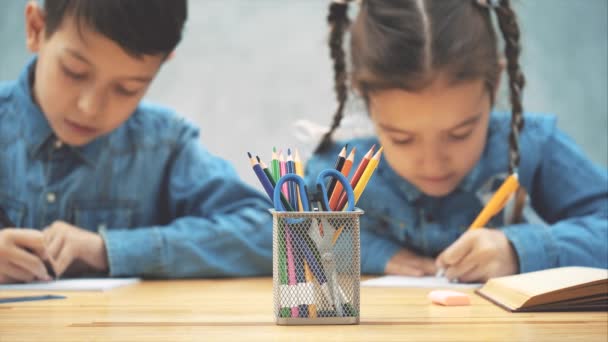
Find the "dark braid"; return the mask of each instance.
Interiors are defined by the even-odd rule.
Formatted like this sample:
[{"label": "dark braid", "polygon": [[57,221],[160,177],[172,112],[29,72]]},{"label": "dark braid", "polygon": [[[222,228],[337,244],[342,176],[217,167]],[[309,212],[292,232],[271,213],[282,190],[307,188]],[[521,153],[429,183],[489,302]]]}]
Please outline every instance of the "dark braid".
[{"label": "dark braid", "polygon": [[523,127],[524,122],[523,118],[522,97],[522,91],[525,84],[525,79],[518,62],[521,49],[520,40],[520,33],[515,14],[510,5],[510,0],[501,0],[499,4],[495,9],[499,26],[505,42],[505,53],[507,60],[507,70],[509,78],[510,99],[512,111],[511,130],[509,138],[509,174],[517,171],[520,159],[519,142],[519,134]]},{"label": "dark braid", "polygon": [[334,2],[330,4],[327,20],[331,28],[329,39],[330,54],[333,61],[334,75],[334,88],[338,102],[338,106],[334,115],[332,124],[329,131],[325,133],[321,141],[314,152],[319,153],[325,150],[330,146],[332,135],[339,125],[343,117],[344,109],[348,95],[346,61],[343,45],[343,41],[344,33],[347,29],[350,22],[347,13],[349,0],[342,3]]}]

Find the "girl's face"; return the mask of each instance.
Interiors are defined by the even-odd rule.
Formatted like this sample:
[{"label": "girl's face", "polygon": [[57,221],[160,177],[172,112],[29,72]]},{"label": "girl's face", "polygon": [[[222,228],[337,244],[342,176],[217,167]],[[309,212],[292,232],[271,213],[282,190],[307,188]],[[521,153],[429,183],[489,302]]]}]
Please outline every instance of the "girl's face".
[{"label": "girl's face", "polygon": [[371,117],[374,124],[387,161],[396,172],[427,195],[436,197],[446,195],[453,191],[479,160],[485,145],[491,104],[489,95],[482,79],[451,85],[440,77],[423,91],[413,92],[397,89],[377,91],[369,94],[369,105]]}]

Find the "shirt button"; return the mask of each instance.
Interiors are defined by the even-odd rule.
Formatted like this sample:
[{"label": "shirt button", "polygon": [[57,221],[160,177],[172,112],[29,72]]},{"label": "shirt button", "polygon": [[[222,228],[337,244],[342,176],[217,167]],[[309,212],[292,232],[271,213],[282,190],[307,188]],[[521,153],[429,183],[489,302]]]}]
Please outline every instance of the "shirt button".
[{"label": "shirt button", "polygon": [[48,203],[54,203],[56,199],[56,195],[55,194],[51,192],[52,193],[48,193],[46,197]]},{"label": "shirt button", "polygon": [[62,141],[61,141],[58,139],[57,139],[54,144],[54,146],[56,149],[60,149],[63,145]]}]

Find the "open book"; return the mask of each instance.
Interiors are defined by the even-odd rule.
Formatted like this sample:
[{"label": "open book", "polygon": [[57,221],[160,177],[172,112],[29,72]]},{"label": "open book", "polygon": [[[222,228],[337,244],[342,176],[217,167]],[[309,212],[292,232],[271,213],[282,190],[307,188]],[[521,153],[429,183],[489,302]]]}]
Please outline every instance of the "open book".
[{"label": "open book", "polygon": [[516,312],[535,311],[608,311],[608,269],[581,267],[562,267],[539,271],[490,279],[484,286],[475,292],[507,310]]}]

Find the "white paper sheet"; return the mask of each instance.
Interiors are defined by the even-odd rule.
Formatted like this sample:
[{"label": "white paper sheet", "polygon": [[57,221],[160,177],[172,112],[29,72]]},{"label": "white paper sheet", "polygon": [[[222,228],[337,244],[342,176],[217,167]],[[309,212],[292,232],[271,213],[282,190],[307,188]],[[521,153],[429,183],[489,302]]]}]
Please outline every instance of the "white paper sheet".
[{"label": "white paper sheet", "polygon": [[481,287],[482,284],[478,283],[460,283],[450,282],[446,277],[435,277],[431,276],[425,277],[390,276],[389,276],[385,276],[377,278],[371,279],[362,282],[360,286],[367,287],[403,287],[426,288],[476,288]]},{"label": "white paper sheet", "polygon": [[138,278],[84,278],[80,279],[72,279],[58,280],[47,282],[37,282],[25,284],[4,284],[0,285],[0,291],[18,290],[29,291],[35,291],[39,290],[44,291],[104,291],[136,283],[141,280]]}]

